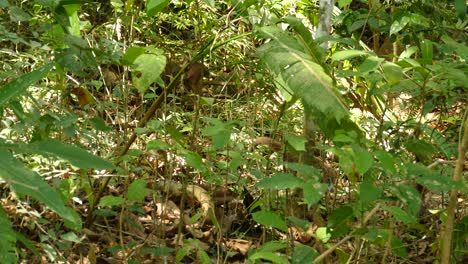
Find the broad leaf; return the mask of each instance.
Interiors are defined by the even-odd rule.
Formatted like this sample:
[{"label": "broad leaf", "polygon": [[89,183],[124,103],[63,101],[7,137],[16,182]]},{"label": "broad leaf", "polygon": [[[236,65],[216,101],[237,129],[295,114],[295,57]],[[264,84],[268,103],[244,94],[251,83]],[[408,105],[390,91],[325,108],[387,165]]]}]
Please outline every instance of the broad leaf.
[{"label": "broad leaf", "polygon": [[146,185],[146,181],[142,179],[137,179],[131,183],[128,189],[127,196],[127,200],[135,202],[139,202],[143,201],[147,193]]},{"label": "broad leaf", "polygon": [[257,183],[257,187],[264,188],[272,190],[281,190],[297,188],[302,186],[303,182],[292,174],[282,173],[276,173],[276,174],[269,178],[265,178],[261,180]]},{"label": "broad leaf", "polygon": [[343,119],[348,113],[347,109],[343,103],[341,97],[334,86],[332,79],[324,70],[307,51],[301,43],[295,38],[275,27],[263,27],[259,33],[261,36],[272,40],[258,49],[259,56],[266,65],[271,70],[276,74],[281,75],[285,83],[295,96],[301,98],[306,108],[314,112],[318,112],[333,117],[337,120]]},{"label": "broad leaf", "polygon": [[8,150],[0,147],[0,177],[7,182],[16,193],[23,195],[28,195],[37,200],[43,203],[63,218],[71,223],[75,229],[81,229],[81,220],[77,213],[69,208],[67,208],[60,194],[46,183],[40,175],[28,169],[20,162],[11,155]]},{"label": "broad leaf", "polygon": [[294,250],[292,258],[292,263],[295,264],[312,263],[315,258],[319,255],[317,251],[313,248],[309,246],[303,245],[295,245]]},{"label": "broad leaf", "polygon": [[416,216],[410,214],[401,209],[401,208],[393,206],[383,206],[382,208],[387,211],[391,213],[395,218],[396,220],[401,221],[404,223],[409,224],[415,223],[418,221],[417,220]]},{"label": "broad leaf", "polygon": [[164,55],[160,54],[142,54],[136,58],[131,66],[132,70],[132,78],[134,86],[138,89],[140,93],[144,93],[149,87],[153,83],[160,78],[160,75],[163,71],[166,63],[166,59]]},{"label": "broad leaf", "polygon": [[313,205],[320,201],[320,199],[324,196],[326,192],[328,187],[327,184],[320,183],[312,179],[305,182],[303,186],[303,191],[304,199],[307,204],[309,208]]},{"label": "broad leaf", "polygon": [[119,206],[123,204],[125,199],[119,196],[115,196],[109,195],[110,196],[106,196],[102,197],[99,203],[99,206]]},{"label": "broad leaf", "polygon": [[51,63],[29,73],[23,75],[7,84],[0,88],[0,106],[4,105],[7,101],[17,96],[25,91],[29,86],[45,77],[52,68],[54,64]]},{"label": "broad leaf", "polygon": [[278,214],[274,212],[270,211],[265,211],[263,210],[258,212],[252,213],[252,215],[253,219],[258,223],[269,227],[273,227],[285,232],[287,231],[287,225],[284,219]]},{"label": "broad leaf", "polygon": [[170,0],[147,0],[146,3],[146,12],[149,17],[151,17],[162,11],[170,2]]},{"label": "broad leaf", "polygon": [[110,169],[114,168],[113,164],[108,161],[97,156],[91,154],[85,150],[81,148],[72,145],[66,144],[60,141],[53,139],[45,139],[47,140],[38,141],[33,143],[27,144],[11,144],[7,145],[7,147],[18,153],[30,153],[46,155],[52,155],[57,157],[69,161],[73,165],[79,168],[88,169],[86,168],[103,169]]}]

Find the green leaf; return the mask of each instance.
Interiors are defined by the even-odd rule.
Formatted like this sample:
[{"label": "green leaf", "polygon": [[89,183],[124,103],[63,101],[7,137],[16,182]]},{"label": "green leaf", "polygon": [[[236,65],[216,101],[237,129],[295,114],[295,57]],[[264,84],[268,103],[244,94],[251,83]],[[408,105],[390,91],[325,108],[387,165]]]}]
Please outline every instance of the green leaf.
[{"label": "green leaf", "polygon": [[203,0],[205,4],[212,8],[215,8],[215,0]]},{"label": "green leaf", "polygon": [[280,190],[291,189],[296,188],[302,186],[303,182],[292,174],[284,173],[277,173],[272,176],[273,177],[268,178],[264,178],[257,183],[257,187],[273,190]]},{"label": "green leaf", "polygon": [[416,178],[416,182],[429,189],[436,192],[446,192],[457,189],[460,189],[459,183],[455,182],[452,178],[436,173],[427,174]]},{"label": "green leaf", "polygon": [[331,237],[331,233],[328,232],[328,228],[324,227],[319,227],[318,229],[317,227],[316,234],[317,238],[319,238],[323,243],[327,243]]},{"label": "green leaf", "polygon": [[391,26],[390,29],[389,35],[391,35],[397,33],[403,29],[410,21],[410,18],[406,16],[402,16],[397,20],[394,21]]},{"label": "green leaf", "polygon": [[166,150],[170,149],[171,146],[166,142],[158,139],[154,139],[156,140],[152,140],[148,142],[147,141],[146,149],[149,150]]},{"label": "green leaf", "polygon": [[343,206],[334,210],[330,215],[327,226],[330,227],[337,227],[344,224],[348,219],[349,218],[353,216],[353,211],[352,207],[348,206]]},{"label": "green leaf", "polygon": [[64,220],[69,221],[74,229],[81,229],[81,220],[77,213],[69,208],[66,207],[59,192],[49,186],[40,175],[28,169],[11,155],[8,150],[0,147],[0,177],[7,182],[16,193],[23,195],[27,195],[43,203],[63,218]]},{"label": "green leaf", "polygon": [[95,118],[91,118],[88,120],[91,124],[94,129],[98,131],[107,132],[111,130],[111,129],[105,122],[101,117],[93,117]]},{"label": "green leaf", "polygon": [[144,93],[150,85],[160,78],[160,75],[163,71],[166,64],[166,58],[164,55],[152,54],[142,54],[136,58],[133,62],[131,66],[132,72],[132,80],[134,85],[140,93]]},{"label": "green leaf", "polygon": [[124,65],[130,65],[134,63],[134,62],[139,56],[144,54],[146,50],[145,48],[139,47],[131,47],[129,48],[128,48],[124,55],[123,55],[121,59],[121,63]]},{"label": "green leaf", "polygon": [[358,171],[361,175],[365,174],[372,166],[374,162],[374,160],[372,154],[367,150],[361,147],[357,146],[353,146],[353,149],[355,154],[354,159],[356,167]]},{"label": "green leaf", "polygon": [[200,262],[197,263],[207,264],[211,264],[212,262],[209,256],[203,249],[199,249],[198,251],[197,249],[197,258]]},{"label": "green leaf", "polygon": [[432,156],[436,154],[437,150],[435,146],[423,140],[415,139],[410,139],[405,143],[405,147],[411,152],[415,155],[421,160],[427,160],[432,159]]},{"label": "green leaf", "polygon": [[27,13],[21,8],[15,5],[8,8],[8,11],[10,16],[10,20],[13,22],[26,22],[30,20],[31,20],[31,16]]},{"label": "green leaf", "polygon": [[391,187],[390,190],[404,203],[408,206],[408,210],[410,214],[415,215],[417,215],[421,207],[422,201],[421,202],[421,197],[419,193],[413,186],[407,185],[400,185],[395,187]]},{"label": "green leaf", "polygon": [[149,17],[152,17],[163,10],[170,2],[170,0],[147,0],[146,3],[146,12]]},{"label": "green leaf", "polygon": [[433,56],[433,43],[429,40],[425,39],[420,42],[421,50],[421,63],[424,64],[432,64]]},{"label": "green leaf", "polygon": [[396,255],[402,258],[406,258],[408,254],[404,244],[401,240],[394,236],[393,235],[391,242],[392,250],[395,254]]},{"label": "green leaf", "polygon": [[363,208],[365,208],[371,203],[379,199],[382,193],[382,190],[376,187],[373,183],[368,180],[364,180],[360,187],[360,199],[363,206]]},{"label": "green leaf", "polygon": [[383,168],[387,171],[392,174],[396,174],[397,172],[396,168],[397,160],[389,153],[385,151],[381,150],[378,150],[374,152],[374,154],[380,162]]},{"label": "green leaf", "polygon": [[283,241],[269,241],[262,245],[258,250],[258,251],[269,252],[275,252],[286,248],[289,246]]},{"label": "green leaf", "polygon": [[344,51],[339,51],[334,53],[331,57],[334,61],[348,60],[355,57],[366,55],[366,56],[369,55],[369,52],[361,50],[342,50]]},{"label": "green leaf", "polygon": [[103,196],[100,201],[99,204],[99,206],[103,207],[106,206],[119,206],[123,204],[125,199],[119,196],[114,196],[108,195],[110,196]]},{"label": "green leaf", "polygon": [[305,138],[303,136],[287,134],[285,137],[287,143],[296,151],[305,151],[305,143],[307,142]]},{"label": "green leaf", "polygon": [[79,19],[78,12],[81,8],[81,4],[69,4],[65,5],[62,5],[65,10],[67,15],[68,15],[68,23],[67,27],[68,33],[74,36],[79,37],[80,37],[80,21]]},{"label": "green leaf", "polygon": [[16,234],[12,228],[12,224],[9,219],[2,206],[0,206],[0,242],[1,240],[0,247],[0,263],[17,263],[16,250]]},{"label": "green leaf", "polygon": [[313,205],[320,201],[325,194],[326,194],[327,188],[327,184],[320,183],[315,180],[312,179],[307,181],[303,184],[303,190],[304,200],[307,204],[309,208]]},{"label": "green leaf", "polygon": [[387,81],[389,85],[394,85],[399,84],[403,76],[403,72],[401,67],[399,65],[386,61],[382,66],[384,76]]},{"label": "green leaf", "polygon": [[29,73],[23,75],[7,84],[0,88],[0,107],[4,105],[8,101],[19,95],[25,91],[31,85],[45,77],[55,64],[51,63]]},{"label": "green leaf", "polygon": [[258,223],[266,226],[276,228],[282,231],[287,232],[287,225],[285,221],[279,214],[275,213],[276,212],[262,210],[262,211],[257,212],[253,213],[252,214],[253,219]]},{"label": "green leaf", "polygon": [[147,184],[145,180],[141,179],[137,179],[131,183],[128,189],[127,195],[127,199],[130,201],[137,202],[142,202],[147,194],[146,184]]},{"label": "green leaf", "polygon": [[364,74],[378,70],[381,64],[384,60],[383,58],[380,58],[376,56],[368,56],[360,66],[359,64],[358,70],[359,74],[363,75]]},{"label": "green leaf", "polygon": [[292,264],[312,263],[313,261],[319,254],[315,249],[309,246],[305,245],[298,245],[294,247],[294,250],[292,258]]},{"label": "green leaf", "polygon": [[103,169],[111,169],[115,168],[113,164],[108,161],[97,156],[91,154],[85,150],[81,148],[72,145],[66,144],[60,141],[53,139],[45,139],[47,140],[37,141],[29,144],[25,144],[11,145],[17,147],[13,149],[15,152],[24,153],[30,153],[46,155],[52,155],[57,157],[69,161],[73,165],[79,168],[88,169],[86,168]]},{"label": "green leaf", "polygon": [[464,19],[466,15],[467,11],[467,5],[466,0],[454,0],[454,3],[455,9],[457,12],[457,14],[460,19]]},{"label": "green leaf", "polygon": [[348,5],[353,1],[351,0],[339,0],[337,1],[338,3],[339,8],[342,8]]},{"label": "green leaf", "polygon": [[406,224],[412,224],[417,222],[417,217],[406,212],[400,208],[399,207],[391,206],[383,206],[382,208],[387,211],[391,213],[395,218],[396,220],[401,221]]},{"label": "green leaf", "polygon": [[[260,47],[257,52],[262,61],[266,64],[269,69],[277,75],[281,75],[289,90],[293,91],[294,95],[303,100],[306,110],[314,112],[316,111],[337,120],[341,120],[348,115],[348,110],[342,101],[342,97],[334,85],[331,77],[329,76],[321,65],[314,62],[315,58],[309,54],[300,41],[275,27],[264,27],[259,30],[259,35],[272,40]],[[317,95],[320,95],[320,100],[317,100]]]},{"label": "green leaf", "polygon": [[201,156],[197,153],[190,151],[185,151],[182,155],[189,166],[191,166],[196,169],[200,171],[203,171],[204,169],[204,164]]},{"label": "green leaf", "polygon": [[249,257],[249,260],[254,262],[255,263],[256,263],[255,260],[259,260],[261,259],[266,260],[272,263],[279,264],[289,264],[289,261],[287,257],[276,254],[278,253],[271,252],[267,252],[261,251],[253,254]]}]

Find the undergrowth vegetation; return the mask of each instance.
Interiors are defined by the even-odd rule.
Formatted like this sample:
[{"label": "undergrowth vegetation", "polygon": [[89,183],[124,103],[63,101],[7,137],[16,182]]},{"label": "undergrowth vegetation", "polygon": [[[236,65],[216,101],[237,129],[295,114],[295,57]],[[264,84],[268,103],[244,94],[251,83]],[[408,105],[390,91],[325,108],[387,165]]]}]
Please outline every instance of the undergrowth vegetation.
[{"label": "undergrowth vegetation", "polygon": [[[466,263],[468,240],[466,150],[468,142],[467,92],[466,1],[460,1],[312,1],[116,0],[98,1],[62,0],[0,1],[0,189],[0,263],[416,263]],[[327,28],[327,14],[332,26]]]}]

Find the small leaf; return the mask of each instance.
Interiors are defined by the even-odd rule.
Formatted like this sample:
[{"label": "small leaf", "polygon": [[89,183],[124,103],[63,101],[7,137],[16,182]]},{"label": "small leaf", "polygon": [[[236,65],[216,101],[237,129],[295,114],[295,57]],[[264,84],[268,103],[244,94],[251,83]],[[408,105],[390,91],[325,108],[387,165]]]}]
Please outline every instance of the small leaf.
[{"label": "small leaf", "polygon": [[139,202],[143,201],[147,193],[146,185],[146,181],[142,179],[137,179],[131,183],[128,189],[127,196],[127,200],[135,202]]},{"label": "small leaf", "polygon": [[123,204],[125,199],[119,196],[114,196],[108,195],[110,196],[106,196],[102,197],[99,203],[99,206],[103,207],[106,206],[119,206]]},{"label": "small leaf", "polygon": [[278,214],[274,212],[270,211],[265,211],[263,210],[258,212],[252,213],[252,215],[253,219],[258,223],[264,225],[268,227],[273,227],[285,232],[287,232],[287,225],[284,219]]},{"label": "small leaf", "polygon": [[291,189],[299,187],[303,184],[303,182],[292,174],[282,173],[277,173],[272,176],[273,177],[267,178],[265,178],[259,181],[257,184],[258,187],[273,190],[280,190]]},{"label": "small leaf", "polygon": [[319,238],[323,243],[327,243],[328,241],[331,237],[331,233],[329,233],[327,228],[325,227],[319,227],[318,229],[317,227],[316,234],[317,238]]}]

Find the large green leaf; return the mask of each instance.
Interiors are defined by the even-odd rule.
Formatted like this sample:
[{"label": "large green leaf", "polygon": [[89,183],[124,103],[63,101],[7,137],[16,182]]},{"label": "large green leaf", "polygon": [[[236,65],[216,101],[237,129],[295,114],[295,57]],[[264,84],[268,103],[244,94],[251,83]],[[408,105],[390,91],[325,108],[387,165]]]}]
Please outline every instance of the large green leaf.
[{"label": "large green leaf", "polygon": [[0,106],[4,105],[8,101],[13,98],[24,92],[29,86],[45,77],[55,64],[51,63],[29,73],[23,75],[7,84],[0,88]]},{"label": "large green leaf", "polygon": [[276,173],[276,174],[269,178],[265,178],[261,180],[257,183],[257,187],[274,190],[284,190],[289,188],[291,189],[296,188],[302,186],[303,182],[299,179],[293,175],[288,173]]},{"label": "large green leaf", "polygon": [[258,55],[271,71],[278,75],[281,75],[285,83],[295,96],[301,98],[307,110],[333,117],[337,120],[341,120],[348,115],[348,111],[341,98],[335,86],[331,77],[325,72],[324,68],[315,62],[316,58],[312,57],[298,39],[282,31],[276,27],[265,27],[260,29],[259,35],[272,40],[258,48]]},{"label": "large green leaf", "polygon": [[142,93],[146,91],[151,84],[158,80],[166,64],[166,60],[165,55],[159,54],[159,49],[155,53],[147,54],[142,54],[137,57],[133,62],[131,66],[132,70],[132,80],[135,87]]},{"label": "large green leaf", "polygon": [[42,202],[63,218],[71,223],[73,228],[79,229],[81,226],[81,220],[77,213],[70,208],[66,207],[59,192],[50,187],[42,178],[41,176],[27,168],[20,162],[5,148],[0,148],[0,177],[7,182],[16,193],[23,195],[28,195],[41,202]]},{"label": "large green leaf", "polygon": [[0,247],[0,263],[17,263],[17,259],[15,251],[16,247],[16,235],[9,220],[7,215],[0,205],[0,242],[1,240]]},{"label": "large green leaf", "polygon": [[162,11],[171,1],[169,0],[147,0],[146,3],[146,12],[149,17],[151,17]]},{"label": "large green leaf", "polygon": [[86,168],[103,169],[112,169],[114,168],[113,164],[108,161],[97,156],[91,154],[85,150],[81,148],[72,145],[66,144],[57,140],[51,139],[45,139],[47,140],[38,141],[33,143],[27,144],[19,143],[21,144],[0,144],[0,147],[6,147],[12,150],[17,153],[29,153],[45,155],[52,155],[57,157],[69,161],[73,165],[79,168],[88,169]]},{"label": "large green leaf", "polygon": [[257,212],[252,214],[253,219],[258,223],[269,227],[273,227],[286,232],[287,230],[287,225],[284,219],[279,214],[275,213],[275,212],[262,210],[262,211]]}]

